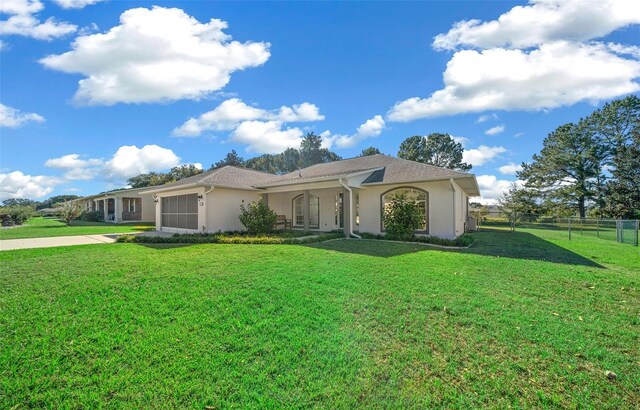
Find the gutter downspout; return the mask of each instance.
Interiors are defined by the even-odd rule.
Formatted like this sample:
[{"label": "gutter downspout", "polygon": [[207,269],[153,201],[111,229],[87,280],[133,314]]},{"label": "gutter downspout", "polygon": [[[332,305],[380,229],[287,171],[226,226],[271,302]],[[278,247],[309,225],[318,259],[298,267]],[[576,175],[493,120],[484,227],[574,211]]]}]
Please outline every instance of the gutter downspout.
[{"label": "gutter downspout", "polygon": [[362,239],[362,237],[358,235],[356,235],[353,231],[353,205],[354,207],[353,198],[353,192],[351,188],[343,182],[342,177],[341,179],[340,177],[339,182],[349,193],[349,232],[350,236],[353,236],[359,239]]},{"label": "gutter downspout", "polygon": [[452,197],[453,201],[453,237],[455,238],[457,237],[456,233],[456,217],[457,219],[456,210],[456,191],[453,178],[450,178],[449,181],[453,191]]}]

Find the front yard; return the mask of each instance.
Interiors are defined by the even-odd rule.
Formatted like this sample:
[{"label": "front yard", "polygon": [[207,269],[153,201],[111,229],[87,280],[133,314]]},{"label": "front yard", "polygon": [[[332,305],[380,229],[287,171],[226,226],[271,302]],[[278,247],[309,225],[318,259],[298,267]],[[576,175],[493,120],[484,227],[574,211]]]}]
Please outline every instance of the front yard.
[{"label": "front yard", "polygon": [[[92,408],[97,407],[132,408],[317,407],[336,408],[371,407],[451,407],[468,408],[543,407],[632,408],[640,402],[640,254],[637,247],[592,239],[569,241],[553,232],[526,231],[513,234],[498,230],[475,233],[475,245],[464,251],[436,250],[420,245],[364,240],[341,240],[312,245],[176,245],[120,244],[0,252],[0,408]],[[605,377],[606,370],[616,372],[616,379]]]},{"label": "front yard", "polygon": [[102,222],[88,222],[76,220],[69,226],[55,218],[32,217],[25,225],[4,228],[0,228],[0,240],[64,236],[104,234],[142,232],[141,231],[155,230],[154,224],[139,222],[133,223],[117,224]]}]

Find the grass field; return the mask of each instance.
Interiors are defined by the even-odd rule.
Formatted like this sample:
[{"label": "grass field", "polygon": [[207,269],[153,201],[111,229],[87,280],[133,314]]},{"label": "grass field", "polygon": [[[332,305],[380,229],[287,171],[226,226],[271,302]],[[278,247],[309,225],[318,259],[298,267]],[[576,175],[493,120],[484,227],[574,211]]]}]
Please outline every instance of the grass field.
[{"label": "grass field", "polygon": [[[0,408],[198,408],[365,407],[506,408],[635,408],[640,402],[640,255],[637,247],[588,238],[570,241],[557,232],[487,230],[475,234],[476,244],[464,251],[441,251],[417,245],[371,241],[344,240],[312,245],[234,245],[152,246],[117,244],[0,252]],[[605,371],[616,372],[616,380],[607,379]]]},{"label": "grass field", "polygon": [[156,229],[154,224],[137,222],[133,223],[118,224],[99,222],[73,221],[71,227],[58,220],[53,218],[34,217],[30,219],[25,225],[6,228],[0,228],[0,239],[18,239],[44,237],[83,235],[136,232]]}]

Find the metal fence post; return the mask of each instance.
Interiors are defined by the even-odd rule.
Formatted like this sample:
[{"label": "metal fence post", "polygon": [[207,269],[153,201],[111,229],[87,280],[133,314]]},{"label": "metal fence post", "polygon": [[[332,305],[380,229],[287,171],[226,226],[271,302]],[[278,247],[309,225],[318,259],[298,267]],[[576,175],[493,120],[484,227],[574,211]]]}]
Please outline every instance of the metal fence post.
[{"label": "metal fence post", "polygon": [[635,236],[634,245],[637,246],[639,245],[639,235],[640,221],[636,219],[635,224]]},{"label": "metal fence post", "polygon": [[599,238],[599,219],[597,219],[596,222],[596,228],[597,238]]},{"label": "metal fence post", "polygon": [[571,240],[571,217],[569,217],[568,220],[568,232],[569,240]]}]

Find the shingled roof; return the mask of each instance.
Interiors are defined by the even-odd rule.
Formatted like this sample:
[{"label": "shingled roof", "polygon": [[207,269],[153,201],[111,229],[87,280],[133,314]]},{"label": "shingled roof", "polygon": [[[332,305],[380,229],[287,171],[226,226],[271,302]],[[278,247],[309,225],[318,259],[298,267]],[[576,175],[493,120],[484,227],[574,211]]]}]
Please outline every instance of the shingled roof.
[{"label": "shingled roof", "polygon": [[468,177],[473,179],[473,174],[466,173],[454,170],[380,154],[358,157],[326,163],[317,164],[297,171],[278,176],[261,186],[265,187],[289,184],[310,182],[314,180],[333,176],[337,178],[370,170],[373,174],[362,183],[364,184],[383,183],[381,184],[410,182],[426,180],[430,180]]},{"label": "shingled roof", "polygon": [[176,182],[151,189],[148,191],[161,191],[177,189],[195,186],[213,186],[240,189],[260,189],[278,186],[308,183],[322,180],[343,178],[351,175],[370,171],[371,175],[364,181],[362,185],[377,184],[387,184],[448,179],[471,179],[477,190],[474,174],[467,173],[379,154],[369,156],[359,157],[314,165],[300,170],[281,175],[276,175],[235,166],[227,166],[214,170],[205,172]]}]

